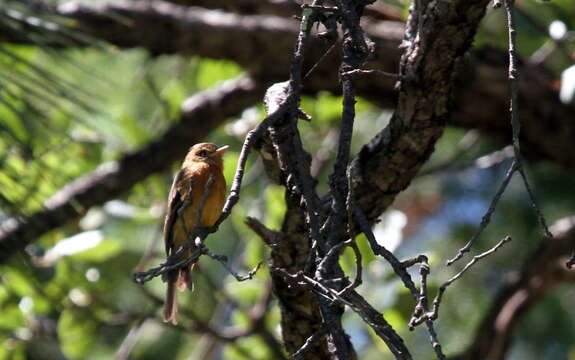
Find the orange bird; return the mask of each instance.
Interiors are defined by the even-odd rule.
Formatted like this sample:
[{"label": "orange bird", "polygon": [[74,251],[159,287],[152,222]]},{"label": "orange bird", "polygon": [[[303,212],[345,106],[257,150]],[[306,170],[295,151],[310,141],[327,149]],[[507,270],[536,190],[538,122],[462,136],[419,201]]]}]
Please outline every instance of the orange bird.
[{"label": "orange bird", "polygon": [[[175,177],[168,197],[168,208],[164,224],[164,240],[167,257],[175,252],[182,246],[188,242],[188,236],[195,227],[209,227],[213,226],[221,214],[226,196],[226,183],[223,173],[223,153],[228,150],[229,146],[219,147],[212,143],[200,143],[191,147],[180,170]],[[187,289],[193,289],[191,274],[194,264],[189,265],[168,272],[164,279],[167,283],[167,292],[162,319],[166,322],[177,324],[177,305],[176,288],[180,291]],[[192,250],[188,249],[179,257],[178,262],[189,256]]]}]

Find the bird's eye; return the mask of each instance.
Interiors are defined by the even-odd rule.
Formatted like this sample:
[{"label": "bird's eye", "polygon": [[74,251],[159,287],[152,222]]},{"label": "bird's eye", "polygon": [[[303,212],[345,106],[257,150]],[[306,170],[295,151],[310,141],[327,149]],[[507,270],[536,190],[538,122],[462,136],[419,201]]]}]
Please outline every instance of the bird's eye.
[{"label": "bird's eye", "polygon": [[206,157],[207,156],[207,152],[206,150],[202,150],[198,152],[198,155],[202,157]]}]

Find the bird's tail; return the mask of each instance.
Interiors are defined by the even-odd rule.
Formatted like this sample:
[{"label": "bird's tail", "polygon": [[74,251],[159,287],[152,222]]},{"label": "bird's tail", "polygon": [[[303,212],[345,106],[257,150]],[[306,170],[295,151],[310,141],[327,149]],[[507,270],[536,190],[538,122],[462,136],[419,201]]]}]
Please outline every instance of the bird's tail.
[{"label": "bird's tail", "polygon": [[177,315],[178,311],[177,304],[177,299],[176,286],[177,284],[175,279],[168,279],[167,286],[167,290],[165,302],[164,304],[163,319],[164,322],[170,322],[174,325],[178,324],[177,323]]},{"label": "bird's tail", "polygon": [[188,289],[193,292],[194,288],[194,287],[192,279],[192,272],[195,266],[195,262],[189,266],[184,268],[180,268],[177,279],[176,286],[179,291],[184,291]]},{"label": "bird's tail", "polygon": [[163,318],[164,322],[170,322],[175,325],[177,324],[177,316],[178,310],[176,289],[179,291],[183,291],[187,289],[193,290],[194,286],[193,285],[191,273],[196,264],[192,264],[188,267],[177,269],[175,274],[171,273],[168,273],[167,290],[163,314]]}]

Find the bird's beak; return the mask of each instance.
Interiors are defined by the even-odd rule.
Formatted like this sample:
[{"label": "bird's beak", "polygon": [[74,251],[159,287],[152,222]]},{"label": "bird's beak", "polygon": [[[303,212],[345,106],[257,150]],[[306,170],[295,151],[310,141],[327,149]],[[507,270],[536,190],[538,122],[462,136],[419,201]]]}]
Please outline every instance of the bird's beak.
[{"label": "bird's beak", "polygon": [[219,156],[223,155],[230,147],[229,145],[224,145],[215,150],[210,156],[210,157]]}]

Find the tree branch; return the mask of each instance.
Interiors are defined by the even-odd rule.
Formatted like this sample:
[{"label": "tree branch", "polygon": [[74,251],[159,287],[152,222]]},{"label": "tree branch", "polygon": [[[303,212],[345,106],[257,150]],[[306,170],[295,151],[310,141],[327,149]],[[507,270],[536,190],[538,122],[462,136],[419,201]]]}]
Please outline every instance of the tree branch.
[{"label": "tree branch", "polygon": [[233,80],[226,82],[215,88],[196,94],[184,102],[180,121],[158,139],[139,151],[126,155],[117,161],[102,165],[94,171],[70,183],[45,202],[45,208],[25,218],[11,218],[0,224],[0,262],[4,261],[17,251],[21,250],[47,232],[83,215],[91,206],[98,205],[115,198],[128,190],[151,174],[167,169],[171,166],[172,162],[183,157],[191,145],[198,142],[227,119],[259,101],[263,92],[262,81],[256,81],[248,76],[242,76]]},{"label": "tree branch", "polygon": [[558,285],[564,282],[575,282],[575,272],[566,268],[565,263],[575,245],[575,216],[558,220],[551,229],[554,238],[543,238],[539,247],[525,263],[518,272],[507,277],[507,282],[498,292],[490,308],[473,337],[473,342],[465,352],[455,357],[455,359],[466,360],[476,360],[485,359],[504,360],[512,340],[513,331],[523,315],[525,314]]},{"label": "tree branch", "polygon": [[[293,42],[298,32],[298,24],[295,20],[269,15],[242,15],[198,8],[190,8],[156,0],[145,2],[115,2],[111,4],[91,5],[70,4],[59,7],[56,13],[76,21],[79,28],[96,37],[120,47],[145,47],[153,54],[174,53],[232,60],[254,72],[278,75],[288,68]],[[554,78],[544,69],[518,60],[520,101],[522,105],[519,114],[523,123],[520,140],[525,157],[529,159],[554,161],[571,173],[575,173],[575,158],[569,155],[575,132],[575,109],[559,102],[558,89],[553,88]],[[454,97],[452,114],[446,119],[452,125],[479,129],[508,144],[510,125],[500,121],[501,115],[507,112],[507,54],[499,50],[486,48],[473,52],[457,76],[457,92]],[[375,43],[376,57],[368,64],[371,68],[393,73],[397,71],[404,25],[400,21],[367,22],[363,29]],[[397,99],[394,79],[374,76],[364,77],[357,80],[357,93],[385,108],[395,107]],[[331,70],[337,66],[341,53],[333,50],[305,82],[303,91],[314,94],[322,89],[339,94],[339,80]],[[312,37],[304,67],[310,69],[330,46],[320,40]],[[477,98],[482,100],[481,106],[477,106]],[[11,39],[1,38],[5,42]],[[265,46],[274,43],[273,47]]]}]

